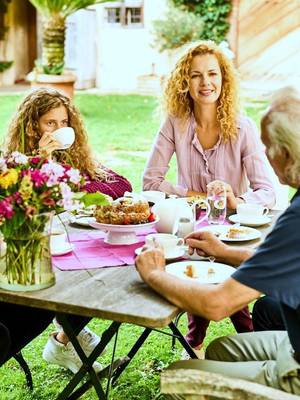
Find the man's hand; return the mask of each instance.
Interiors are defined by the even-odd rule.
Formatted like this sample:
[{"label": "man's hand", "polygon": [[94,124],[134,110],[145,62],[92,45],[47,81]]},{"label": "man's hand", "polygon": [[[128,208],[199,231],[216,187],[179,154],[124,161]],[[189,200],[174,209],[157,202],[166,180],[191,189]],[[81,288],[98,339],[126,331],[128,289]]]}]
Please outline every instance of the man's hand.
[{"label": "man's hand", "polygon": [[185,239],[186,244],[189,246],[189,254],[193,254],[194,250],[201,256],[207,257],[208,256],[212,256],[219,260],[224,260],[227,252],[228,246],[218,239],[213,233],[206,231],[197,231],[188,235]]},{"label": "man's hand", "polygon": [[154,243],[153,246],[149,247],[144,246],[140,254],[135,260],[135,264],[138,271],[142,278],[145,282],[149,282],[149,277],[153,272],[158,270],[163,271],[165,270],[165,258],[162,249],[158,245]]},{"label": "man's hand", "polygon": [[244,247],[235,247],[229,246],[225,244],[216,237],[213,233],[206,231],[197,231],[192,233],[185,238],[185,241],[189,247],[189,254],[193,254],[194,249],[201,256],[211,256],[215,257],[218,261],[236,266],[238,266],[252,256],[254,251],[252,249]]}]

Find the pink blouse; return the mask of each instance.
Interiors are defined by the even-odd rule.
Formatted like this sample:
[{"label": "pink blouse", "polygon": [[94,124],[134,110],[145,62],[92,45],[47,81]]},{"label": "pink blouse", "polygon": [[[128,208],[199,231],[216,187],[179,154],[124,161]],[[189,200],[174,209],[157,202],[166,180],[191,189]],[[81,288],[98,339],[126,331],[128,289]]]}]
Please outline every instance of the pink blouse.
[{"label": "pink blouse", "polygon": [[[156,190],[182,197],[186,196],[188,190],[203,192],[207,191],[206,187],[209,182],[216,180],[221,180],[230,184],[236,197],[242,197],[246,202],[260,204],[271,207],[275,204],[275,193],[266,164],[267,160],[264,151],[264,147],[259,138],[256,126],[250,118],[243,116],[239,117],[237,125],[239,133],[237,139],[226,143],[221,140],[211,149],[203,150],[196,133],[196,123],[193,115],[191,116],[186,128],[183,132],[178,118],[168,117],[161,127],[156,137],[143,177],[143,190]],[[172,184],[164,179],[169,167],[169,161],[174,153],[176,154],[178,171],[177,178],[177,185]]]}]

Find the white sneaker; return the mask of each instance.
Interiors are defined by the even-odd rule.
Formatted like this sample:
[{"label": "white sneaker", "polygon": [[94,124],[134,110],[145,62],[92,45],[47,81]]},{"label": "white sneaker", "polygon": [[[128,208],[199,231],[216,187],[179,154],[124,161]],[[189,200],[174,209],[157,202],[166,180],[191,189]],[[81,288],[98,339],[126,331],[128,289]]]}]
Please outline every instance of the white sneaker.
[{"label": "white sneaker", "polygon": [[77,338],[82,348],[87,356],[89,356],[100,341],[100,337],[90,330],[90,329],[86,327],[81,330],[81,331],[77,336]]},{"label": "white sneaker", "polygon": [[[43,356],[44,360],[50,363],[56,364],[62,367],[69,369],[74,373],[78,372],[82,365],[82,363],[71,342],[69,342],[65,345],[57,341],[55,338],[56,333],[52,333],[49,338],[43,352]],[[102,368],[101,364],[95,361],[92,366],[97,374]]]},{"label": "white sneaker", "polygon": [[[90,330],[90,329],[86,327],[81,330],[81,331],[77,336],[77,338],[86,355],[89,356],[92,352],[93,350],[100,341],[100,337]],[[59,324],[55,317],[54,317],[53,322],[53,323],[59,332],[63,331],[63,327]]]}]

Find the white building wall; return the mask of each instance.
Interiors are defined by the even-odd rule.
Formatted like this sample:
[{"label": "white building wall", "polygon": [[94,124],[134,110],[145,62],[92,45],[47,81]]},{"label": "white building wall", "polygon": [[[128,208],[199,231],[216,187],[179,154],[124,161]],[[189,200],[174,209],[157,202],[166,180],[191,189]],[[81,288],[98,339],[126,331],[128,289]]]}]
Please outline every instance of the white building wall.
[{"label": "white building wall", "polygon": [[153,42],[152,29],[153,31],[152,21],[161,18],[166,8],[166,0],[144,0],[144,23],[142,27],[127,26],[123,26],[115,24],[108,24],[105,20],[105,4],[96,6],[97,16],[98,60],[97,69],[96,86],[103,92],[113,92],[118,93],[137,92],[137,77],[141,75],[145,75],[153,73],[152,64],[154,64],[155,73],[160,74],[165,73],[167,62],[167,55],[158,53],[157,49],[152,47]]},{"label": "white building wall", "polygon": [[65,64],[66,68],[73,71],[77,78],[75,85],[75,89],[84,89],[94,87],[96,82],[97,54],[96,15],[96,11],[91,8],[83,10],[80,10],[68,17],[67,24],[65,50]]}]

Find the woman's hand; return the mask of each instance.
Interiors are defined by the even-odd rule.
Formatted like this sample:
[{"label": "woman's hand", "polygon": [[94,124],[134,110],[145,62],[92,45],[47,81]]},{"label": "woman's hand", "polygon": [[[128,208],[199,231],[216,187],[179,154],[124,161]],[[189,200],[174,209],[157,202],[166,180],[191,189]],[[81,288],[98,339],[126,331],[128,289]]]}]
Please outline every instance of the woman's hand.
[{"label": "woman's hand", "polygon": [[206,231],[195,231],[187,236],[185,239],[186,244],[189,246],[189,253],[191,256],[196,249],[197,254],[204,257],[212,256],[219,260],[225,260],[228,246],[218,239],[213,233]]},{"label": "woman's hand", "polygon": [[42,135],[42,136],[39,142],[39,152],[43,157],[47,158],[51,158],[51,156],[52,152],[61,148],[61,143],[60,143],[53,137],[52,133],[46,132]]},{"label": "woman's hand", "polygon": [[211,182],[207,185],[207,189],[210,190],[214,190],[214,191],[216,195],[224,193],[223,192],[223,188],[225,188],[226,194],[227,207],[234,210],[237,208],[237,204],[242,203],[244,203],[244,200],[235,196],[232,189],[231,185],[225,182],[218,180],[214,180],[216,181]]}]

